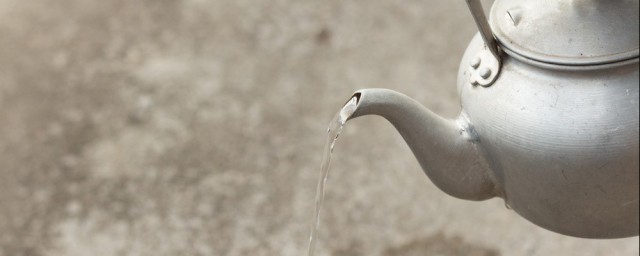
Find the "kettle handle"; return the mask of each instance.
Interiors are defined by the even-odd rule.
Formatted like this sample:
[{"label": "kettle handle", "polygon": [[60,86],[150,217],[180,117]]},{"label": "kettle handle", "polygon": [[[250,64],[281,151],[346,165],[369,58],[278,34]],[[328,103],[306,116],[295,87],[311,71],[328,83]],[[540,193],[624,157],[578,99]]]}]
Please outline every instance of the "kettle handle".
[{"label": "kettle handle", "polygon": [[469,8],[483,40],[489,50],[495,59],[500,63],[500,54],[497,42],[493,34],[490,26],[486,17],[480,0],[466,0],[467,4]]}]

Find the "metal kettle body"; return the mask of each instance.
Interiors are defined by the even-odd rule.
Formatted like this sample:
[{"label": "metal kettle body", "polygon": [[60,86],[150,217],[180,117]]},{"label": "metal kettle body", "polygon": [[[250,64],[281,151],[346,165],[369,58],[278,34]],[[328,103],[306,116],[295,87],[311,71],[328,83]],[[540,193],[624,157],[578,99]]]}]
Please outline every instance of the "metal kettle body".
[{"label": "metal kettle body", "polygon": [[[618,238],[638,235],[639,197],[639,65],[637,41],[638,35],[638,1],[618,0],[569,1],[559,0],[552,4],[522,0],[496,1],[492,10],[492,27],[487,23],[478,1],[467,0],[480,32],[470,43],[461,61],[457,85],[462,112],[457,120],[447,120],[436,115],[405,95],[385,89],[367,89],[356,92],[357,106],[351,118],[372,114],[382,116],[392,123],[404,138],[427,175],[444,192],[459,198],[477,201],[500,196],[517,213],[539,226],[566,235],[588,238]],[[549,18],[549,14],[568,11],[573,12],[566,15],[580,29],[583,17],[610,20],[625,17],[635,17],[634,23],[621,25],[621,31],[637,28],[630,35],[610,44],[609,50],[588,40],[601,39],[602,29],[595,30],[594,34],[565,34],[530,46],[524,45],[540,27],[560,25],[559,21],[541,25],[521,20],[521,16]],[[500,29],[502,16],[497,17],[496,13],[504,13],[509,26],[520,23],[524,27],[529,26],[528,35],[509,34],[494,37],[492,30]],[[562,43],[583,36],[571,49]],[[601,11],[606,4],[612,11]]]},{"label": "metal kettle body", "polygon": [[479,138],[478,143],[490,165],[492,178],[499,194],[519,214],[538,225],[557,232],[574,236],[596,238],[610,238],[638,235],[639,139],[639,111],[638,60],[595,67],[570,68],[558,66],[527,63],[507,55],[503,56],[503,64],[500,76],[490,87],[475,86],[470,83],[468,72],[474,68],[470,64],[476,54],[485,45],[478,35],[471,43],[461,62],[458,78],[458,88],[464,115]]}]

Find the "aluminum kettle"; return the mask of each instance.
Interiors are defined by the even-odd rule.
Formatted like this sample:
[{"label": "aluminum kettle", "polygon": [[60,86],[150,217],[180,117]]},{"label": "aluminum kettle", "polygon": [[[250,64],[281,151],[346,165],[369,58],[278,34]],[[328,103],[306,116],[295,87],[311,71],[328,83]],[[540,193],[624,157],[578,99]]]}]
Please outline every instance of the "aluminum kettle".
[{"label": "aluminum kettle", "polygon": [[639,105],[638,0],[558,0],[552,1],[498,0],[492,5],[490,19],[486,18],[479,1],[466,0],[480,30],[466,50],[459,69],[457,86],[463,111],[456,120],[449,120],[438,116],[407,96],[387,89],[365,89],[356,92],[357,106],[351,118],[372,114],[382,116],[392,123],[406,141],[427,175],[440,189],[455,197],[471,200],[482,200],[500,196],[517,213],[541,227],[566,235],[588,238],[619,238],[639,235]]}]

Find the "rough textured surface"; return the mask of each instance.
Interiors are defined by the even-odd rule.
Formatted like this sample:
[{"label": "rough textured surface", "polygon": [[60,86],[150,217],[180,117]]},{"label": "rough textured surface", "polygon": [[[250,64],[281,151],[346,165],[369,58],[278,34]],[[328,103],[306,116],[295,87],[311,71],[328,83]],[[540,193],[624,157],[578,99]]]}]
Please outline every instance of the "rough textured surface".
[{"label": "rough textured surface", "polygon": [[[313,0],[187,0],[29,1],[0,0],[0,255],[305,255],[326,123],[356,88],[385,87],[407,93],[440,114],[453,118],[459,110],[455,89],[455,74],[462,52],[476,29],[463,1]],[[562,236],[538,228],[506,209],[500,199],[472,203],[451,198],[436,189],[421,171],[408,148],[390,125],[380,118],[363,118],[350,122],[337,145],[322,220],[317,255],[638,255],[638,238],[614,240],[587,240]]]}]

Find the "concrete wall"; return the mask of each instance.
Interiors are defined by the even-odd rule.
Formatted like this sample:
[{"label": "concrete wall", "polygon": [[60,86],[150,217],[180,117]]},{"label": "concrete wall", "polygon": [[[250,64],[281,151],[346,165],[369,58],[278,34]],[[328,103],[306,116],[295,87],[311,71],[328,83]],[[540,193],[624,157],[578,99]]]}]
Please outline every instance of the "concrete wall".
[{"label": "concrete wall", "polygon": [[[0,255],[305,255],[327,122],[354,90],[365,87],[385,87],[407,93],[442,115],[452,117],[460,111],[455,90],[455,74],[462,52],[476,30],[464,1],[390,0],[211,0],[91,0],[27,1],[0,0]],[[445,196],[427,179],[399,135],[382,118],[362,118],[349,123],[336,147],[316,255],[638,255],[638,238],[615,240],[585,240],[558,235],[532,225],[505,207],[500,199],[472,203]]]}]

